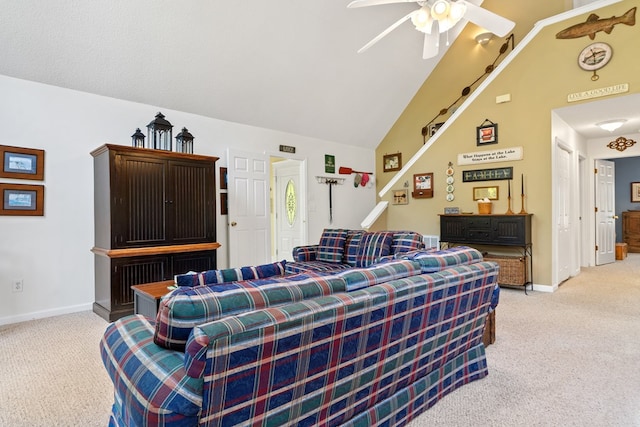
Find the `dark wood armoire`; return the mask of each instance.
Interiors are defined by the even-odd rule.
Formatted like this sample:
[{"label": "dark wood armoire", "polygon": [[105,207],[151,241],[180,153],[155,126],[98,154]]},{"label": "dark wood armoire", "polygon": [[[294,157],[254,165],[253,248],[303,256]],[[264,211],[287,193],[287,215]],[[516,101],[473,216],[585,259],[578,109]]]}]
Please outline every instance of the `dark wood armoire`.
[{"label": "dark wood armoire", "polygon": [[91,152],[94,159],[94,195],[95,245],[92,249],[95,259],[95,294],[94,311],[109,322],[129,314],[134,311],[133,285],[172,279],[175,274],[216,268],[216,249],[220,246],[216,241],[216,227],[215,164],[217,157],[187,154],[106,144]]}]

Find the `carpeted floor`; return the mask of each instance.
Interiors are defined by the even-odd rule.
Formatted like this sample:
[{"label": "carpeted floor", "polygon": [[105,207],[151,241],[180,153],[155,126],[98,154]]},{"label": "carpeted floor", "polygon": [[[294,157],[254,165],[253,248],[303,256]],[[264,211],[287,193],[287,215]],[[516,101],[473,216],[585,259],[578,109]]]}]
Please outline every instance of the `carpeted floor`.
[{"label": "carpeted floor", "polygon": [[[497,340],[487,351],[490,376],[455,391],[411,423],[410,427],[441,425],[460,426],[640,426],[640,254],[630,254],[626,260],[603,266],[584,269],[580,275],[566,282],[553,294],[530,292],[528,296],[518,289],[503,289],[497,312]],[[90,312],[74,314],[0,327],[0,427],[106,426],[112,400],[112,385],[100,361],[98,344],[107,322]]]}]

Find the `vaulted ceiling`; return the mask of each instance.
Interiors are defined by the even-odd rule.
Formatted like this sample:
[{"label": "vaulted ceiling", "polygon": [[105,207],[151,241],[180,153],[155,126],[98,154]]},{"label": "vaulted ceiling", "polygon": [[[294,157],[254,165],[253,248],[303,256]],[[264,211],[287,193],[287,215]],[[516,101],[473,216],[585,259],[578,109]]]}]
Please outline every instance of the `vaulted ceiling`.
[{"label": "vaulted ceiling", "polygon": [[0,74],[131,101],[198,114],[204,116],[370,148],[377,146],[440,59],[422,60],[422,36],[407,22],[364,53],[356,54],[358,49],[392,23],[416,7],[415,2],[347,10],[348,0],[186,0],[182,1],[156,0],[0,0],[2,13],[0,31]]}]

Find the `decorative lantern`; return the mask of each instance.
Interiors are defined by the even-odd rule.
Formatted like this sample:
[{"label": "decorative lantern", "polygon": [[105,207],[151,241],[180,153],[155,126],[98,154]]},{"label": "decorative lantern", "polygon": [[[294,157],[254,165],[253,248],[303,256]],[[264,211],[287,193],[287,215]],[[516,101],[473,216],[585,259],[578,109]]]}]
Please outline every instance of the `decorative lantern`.
[{"label": "decorative lantern", "polygon": [[145,146],[145,135],[141,132],[140,128],[137,128],[135,133],[131,136],[132,138],[132,146],[136,148],[144,148]]},{"label": "decorative lantern", "polygon": [[192,134],[188,131],[186,127],[183,127],[182,131],[176,136],[176,152],[188,153],[193,154],[193,142],[194,138]]},{"label": "decorative lantern", "polygon": [[148,133],[148,148],[171,151],[172,147],[172,126],[170,122],[165,119],[163,114],[159,112],[155,117],[155,119],[147,125]]}]

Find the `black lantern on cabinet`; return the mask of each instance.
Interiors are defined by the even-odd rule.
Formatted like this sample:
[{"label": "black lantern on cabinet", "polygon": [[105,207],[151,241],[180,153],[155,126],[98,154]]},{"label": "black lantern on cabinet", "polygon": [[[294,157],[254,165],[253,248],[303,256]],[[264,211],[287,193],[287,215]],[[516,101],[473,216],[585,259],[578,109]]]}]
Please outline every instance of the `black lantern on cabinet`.
[{"label": "black lantern on cabinet", "polygon": [[131,136],[132,138],[132,146],[136,148],[144,148],[145,146],[145,135],[141,132],[140,128],[137,128],[135,133]]},{"label": "black lantern on cabinet", "polygon": [[171,151],[172,147],[172,126],[170,122],[165,119],[163,114],[159,112],[155,117],[155,119],[147,125],[148,131],[148,148]]},{"label": "black lantern on cabinet", "polygon": [[183,127],[182,131],[176,136],[176,152],[188,153],[193,154],[193,142],[194,138],[192,134],[188,131],[186,127]]}]

